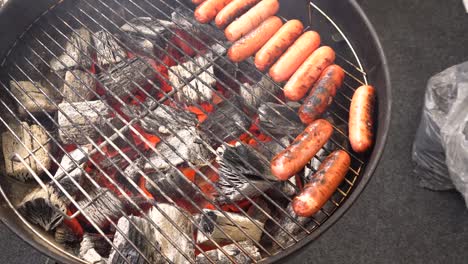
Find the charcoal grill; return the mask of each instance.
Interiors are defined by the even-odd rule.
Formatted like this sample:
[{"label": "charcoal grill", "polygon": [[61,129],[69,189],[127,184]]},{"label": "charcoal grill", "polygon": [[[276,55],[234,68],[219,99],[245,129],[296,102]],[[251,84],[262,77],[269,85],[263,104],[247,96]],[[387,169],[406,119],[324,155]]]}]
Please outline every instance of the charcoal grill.
[{"label": "charcoal grill", "polygon": [[[164,47],[156,48],[159,54],[174,56],[167,47],[177,50],[181,56],[189,50],[197,50],[193,41],[202,46],[204,53],[211,52],[213,57],[206,58],[208,62],[198,67],[190,76],[177,76],[183,83],[157,98],[152,95],[136,80],[147,77],[144,66],[152,69],[155,75],[160,74],[147,59],[141,59],[140,69],[134,76],[125,76],[153,103],[145,105],[142,110],[130,118],[124,118],[122,113],[112,111],[111,117],[102,115],[116,104],[127,104],[116,92],[101,86],[105,93],[86,87],[94,98],[104,101],[104,108],[92,113],[102,121],[97,123],[85,118],[99,139],[84,137],[94,149],[87,152],[82,149],[78,158],[70,155],[70,151],[59,135],[68,131],[58,131],[57,110],[72,124],[78,119],[68,117],[54,97],[38,84],[40,80],[59,92],[56,77],[62,74],[51,70],[51,60],[61,58],[70,39],[79,35],[78,28],[85,28],[94,37],[97,31],[103,31],[112,36],[122,36],[121,26],[136,17],[172,20],[171,13],[182,10],[181,16],[191,22],[193,6],[187,1],[144,0],[66,1],[43,0],[39,1],[11,0],[0,13],[1,31],[0,51],[2,62],[0,99],[2,131],[9,132],[26,151],[9,156],[10,161],[22,165],[31,179],[24,184],[2,175],[0,185],[2,195],[0,211],[4,223],[23,239],[42,252],[62,263],[86,263],[64,245],[54,241],[53,232],[28,222],[24,214],[17,209],[22,198],[35,187],[43,190],[53,188],[64,193],[65,199],[78,210],[66,213],[57,210],[66,221],[86,218],[95,234],[100,235],[118,255],[123,254],[108,234],[115,231],[127,240],[131,240],[119,226],[117,219],[98,211],[88,211],[104,196],[116,189],[124,202],[138,213],[147,214],[148,195],[136,181],[128,181],[140,196],[129,196],[108,172],[109,167],[123,175],[129,172],[119,166],[123,163],[135,164],[135,156],[146,160],[147,153],[135,146],[131,133],[138,138],[149,152],[162,153],[143,132],[133,126],[162,104],[169,102],[176,104],[173,97],[181,88],[200,78],[199,74],[222,60],[221,74],[241,86],[237,73],[249,80],[267,76],[257,71],[247,71],[229,62],[224,55],[227,43],[216,37],[220,32],[212,26],[200,30],[195,22],[192,26],[200,31],[189,39],[180,36],[179,42],[190,46],[188,50],[169,41]],[[174,198],[164,193],[171,188],[179,189],[178,195],[189,204],[190,209],[177,207],[181,217],[199,229],[229,261],[234,261],[227,251],[237,250],[252,262],[274,262],[299,249],[316,238],[334,223],[351,205],[362,191],[372,175],[383,151],[389,125],[391,100],[388,70],[383,52],[373,28],[355,1],[298,0],[294,1],[281,1],[280,15],[282,19],[301,19],[307,27],[320,33],[323,44],[333,47],[337,54],[337,62],[346,72],[345,82],[329,112],[329,118],[333,120],[336,137],[331,140],[332,144],[324,146],[324,154],[332,151],[331,146],[349,151],[353,160],[350,171],[334,195],[319,213],[309,220],[293,217],[286,204],[292,199],[279,187],[269,180],[265,183],[277,193],[278,199],[255,186],[263,201],[270,204],[272,211],[267,211],[263,204],[237,190],[250,206],[265,216],[268,224],[259,225],[239,202],[230,206],[263,233],[260,241],[233,220],[233,216],[216,203],[197,185],[188,185],[195,189],[195,193],[186,193],[182,188],[188,179],[181,176],[182,182],[171,182],[167,185],[151,184],[166,201],[173,204]],[[376,115],[376,143],[371,153],[359,155],[350,151],[346,145],[347,115],[351,97],[355,88],[368,82],[377,88],[378,100]],[[224,234],[235,248],[227,248],[212,239],[201,226],[202,222],[187,211],[194,210],[205,220],[204,224],[219,225],[199,204],[200,200],[211,203],[219,216],[230,222],[258,248],[261,257],[252,256],[245,243],[234,241],[231,234]],[[30,110],[10,88],[11,82],[24,92],[22,81],[33,82],[38,92],[26,95],[38,112],[33,114]],[[75,181],[71,183],[77,195],[73,195],[61,180],[70,176],[77,169],[93,188],[92,192]],[[150,224],[189,262],[195,261],[181,249],[183,243],[171,239],[172,233],[167,234],[150,219]],[[173,231],[182,233],[181,240],[192,241],[170,217],[160,203],[152,203],[156,214],[162,215],[174,227]],[[96,68],[83,65],[87,61],[97,61],[98,49],[92,57],[85,54],[76,67],[94,74]],[[107,166],[95,161],[94,155],[106,155],[104,149],[113,149],[119,159],[105,158]],[[197,176],[209,184],[211,180],[207,172],[189,162],[187,168],[195,171]],[[118,42],[138,60],[143,56],[129,42]],[[208,85],[214,94],[236,110],[236,105],[218,90]],[[295,235],[283,227],[279,215],[298,227]],[[101,227],[90,213],[103,215],[109,226]],[[207,73],[229,91],[228,81],[213,73]],[[71,167],[64,167],[57,153],[62,153],[73,161]],[[112,68],[101,67],[98,74],[112,79]],[[164,28],[174,34],[185,26],[174,20],[176,26]],[[33,133],[32,124],[44,131],[46,141]],[[209,254],[200,245],[193,243],[193,247],[209,260]],[[284,145],[279,138],[260,127],[261,133]],[[39,156],[39,152],[50,158],[51,165],[46,168]],[[106,186],[92,178],[95,171],[106,179]],[[158,63],[168,66],[158,55],[147,55]],[[39,99],[40,95],[55,111],[45,109]],[[255,135],[247,127],[242,127],[242,132],[255,139]],[[91,163],[95,168],[91,171],[81,168],[83,163]],[[114,57],[122,61],[128,60],[128,54],[118,54]],[[221,145],[226,145],[218,135],[209,135]],[[285,233],[288,241],[277,239],[276,233]],[[236,68],[236,77],[226,70],[229,65]],[[148,245],[161,254],[162,249],[148,241]],[[206,162],[209,171],[219,170],[212,163]],[[286,183],[293,189],[302,183],[300,181]],[[199,103],[195,103],[204,115],[210,115]],[[123,212],[123,218],[133,223],[129,213]],[[30,143],[26,145],[21,133],[29,137]],[[144,85],[161,87],[152,80]],[[235,113],[251,118],[238,108]],[[142,178],[149,179],[147,172],[141,172]],[[122,144],[130,149],[131,154],[121,148]],[[203,35],[203,30],[209,30],[209,38]],[[313,172],[313,164],[310,164],[307,174]],[[199,63],[189,55],[187,61]],[[171,261],[163,252],[162,260]],[[169,146],[179,156],[177,147]],[[318,154],[315,162],[324,158]],[[211,148],[212,155],[216,154],[216,148]],[[136,253],[145,255],[138,247]],[[131,99],[136,100],[134,93],[130,93]],[[215,43],[220,50],[212,50]],[[80,94],[80,101],[88,101]],[[71,74],[83,84],[80,77]],[[103,80],[92,74],[96,81]],[[165,159],[172,169],[171,160]],[[276,97],[277,103],[285,101]],[[37,163],[41,168],[31,168]],[[161,142],[168,142],[161,135]],[[175,175],[184,176],[179,170]],[[221,113],[226,119],[231,116]],[[281,85],[273,84],[280,90]],[[71,93],[79,94],[72,88]],[[199,81],[206,85],[205,79]],[[78,199],[86,201],[79,204]],[[121,125],[116,125],[115,118]],[[142,261],[149,261],[145,256]],[[260,145],[265,143],[257,140]]]}]

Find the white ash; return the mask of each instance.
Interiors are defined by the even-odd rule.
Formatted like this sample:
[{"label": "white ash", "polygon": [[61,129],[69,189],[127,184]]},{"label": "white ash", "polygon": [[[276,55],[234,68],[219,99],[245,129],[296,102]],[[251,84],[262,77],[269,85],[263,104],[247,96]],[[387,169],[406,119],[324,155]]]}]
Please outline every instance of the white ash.
[{"label": "white ash", "polygon": [[89,262],[99,264],[104,264],[108,262],[106,256],[110,256],[109,255],[111,249],[111,245],[107,242],[103,236],[99,234],[95,234],[85,233],[82,240],[80,244],[79,257]]},{"label": "white ash", "polygon": [[102,101],[96,100],[98,101],[90,101],[70,103],[61,103],[59,106],[60,110],[58,114],[59,134],[61,141],[65,144],[71,144],[84,145],[90,143],[88,139],[95,140],[100,137],[100,133],[92,126],[94,125],[98,128],[104,128],[106,120],[110,112],[109,108]]},{"label": "white ash", "polygon": [[249,254],[247,255],[242,251],[241,251],[237,245],[233,244],[227,245],[222,247],[224,252],[219,249],[215,249],[205,252],[206,256],[202,254],[199,254],[196,259],[196,264],[209,264],[213,262],[219,264],[229,264],[233,262],[226,256],[225,252],[237,263],[253,263],[252,259],[258,261],[262,259],[261,255],[257,246],[251,241],[243,241],[238,243],[241,248]]},{"label": "white ash", "polygon": [[58,56],[58,58],[53,58],[50,62],[50,66],[51,70],[56,71],[60,71],[75,68],[79,68],[90,69],[93,62],[92,60],[93,54],[92,46],[93,46],[91,34],[87,29],[83,28],[79,28],[69,36],[69,41],[65,45],[65,50],[62,55]]},{"label": "white ash", "polygon": [[[201,102],[210,101],[213,97],[213,87],[216,83],[214,76],[213,66],[210,66],[206,69],[196,76],[194,76],[195,73],[201,70],[201,68],[212,63],[207,58],[212,59],[212,53],[206,55],[193,58],[194,62],[190,59],[181,65],[177,65],[170,68],[169,73],[169,80],[174,88],[179,90],[175,95],[175,98],[180,102],[188,104],[201,103]],[[185,80],[194,77],[187,85]]]},{"label": "white ash", "polygon": [[123,59],[126,58],[126,52],[119,44],[113,35],[103,30],[96,32],[93,36],[94,42],[96,50],[97,64],[101,67],[106,67],[118,63]]},{"label": "white ash", "polygon": [[174,28],[174,23],[166,20],[154,19],[150,17],[137,17],[132,19],[127,23],[120,28],[125,32],[132,34],[143,36],[150,39],[155,40],[162,43],[165,42],[162,37],[163,36],[167,37],[170,33],[167,28]]},{"label": "white ash", "polygon": [[52,87],[36,82],[22,81],[17,82],[15,81],[10,81],[10,89],[12,93],[20,103],[17,108],[20,115],[24,117],[28,117],[30,113],[34,115],[40,114],[44,114],[44,111],[50,113],[57,111],[56,103],[58,103],[56,92]]},{"label": "white ash", "polygon": [[[9,125],[15,130],[16,135],[20,138],[21,142],[18,141],[10,131],[2,132],[2,147],[5,165],[5,174],[22,182],[33,179],[33,176],[27,166],[22,162],[13,157],[17,154],[24,159],[24,161],[37,175],[41,175],[46,170],[50,169],[51,165],[51,160],[49,155],[51,151],[51,143],[48,142],[49,138],[48,135],[43,127],[36,125],[29,125],[25,122],[21,122],[19,125],[13,124]],[[34,156],[29,156],[29,152],[32,152]]]},{"label": "white ash", "polygon": [[62,92],[65,102],[78,102],[91,100],[96,95],[94,94],[96,82],[92,74],[82,70],[72,70],[66,72],[65,77],[65,81],[63,85]]},{"label": "white ash", "polygon": [[[67,210],[65,200],[57,194],[52,186],[49,186],[45,189],[38,187],[24,197],[22,201],[18,206],[18,210],[28,221],[41,227],[46,231],[50,231],[53,230],[62,223],[64,216]],[[59,211],[63,213],[62,215]]]},{"label": "white ash", "polygon": [[[210,240],[212,240],[218,243],[230,243],[234,241],[239,242],[249,240],[259,241],[261,237],[264,223],[254,219],[251,220],[247,217],[241,214],[237,214],[228,212],[224,212],[229,218],[222,213],[216,210],[203,209],[203,213],[196,216],[199,228],[201,228],[203,232],[199,230],[197,232],[197,243],[204,245],[216,245]],[[206,233],[209,237],[205,236]]]}]

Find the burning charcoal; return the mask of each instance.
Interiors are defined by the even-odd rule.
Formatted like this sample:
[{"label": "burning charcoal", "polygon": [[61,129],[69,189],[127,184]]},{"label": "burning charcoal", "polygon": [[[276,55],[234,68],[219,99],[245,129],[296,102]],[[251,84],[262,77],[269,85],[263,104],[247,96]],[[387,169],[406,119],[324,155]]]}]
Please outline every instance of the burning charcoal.
[{"label": "burning charcoal", "polygon": [[109,94],[109,96],[123,97],[127,97],[135,91],[140,90],[147,84],[153,80],[156,74],[154,69],[150,65],[155,61],[136,57],[135,58],[120,62],[113,67],[106,73],[101,73],[98,77],[101,85],[113,92],[113,94]]},{"label": "burning charcoal", "polygon": [[[130,263],[134,264],[153,263],[162,263],[162,257],[159,252],[161,246],[158,243],[155,238],[155,233],[154,229],[146,219],[134,216],[129,216],[128,219],[124,217],[120,218],[117,225],[122,234],[118,230],[115,234],[113,242],[114,246],[120,251],[124,258],[113,248],[111,251],[108,262],[110,264]],[[144,255],[140,255],[139,251]]]},{"label": "burning charcoal", "polygon": [[131,181],[137,182],[140,177],[139,169],[143,171],[143,167],[146,161],[142,158],[139,158],[136,160],[127,167],[124,171],[124,176],[129,180],[133,180]]},{"label": "burning charcoal", "polygon": [[240,89],[239,95],[243,98],[245,105],[249,106],[256,109],[263,103],[270,102],[274,100],[274,96],[278,93],[279,90],[271,80],[265,77],[263,77],[259,83],[252,85],[246,83],[241,86]]},{"label": "burning charcoal", "polygon": [[233,259],[235,263],[252,263],[252,258],[257,261],[261,260],[262,258],[260,254],[259,249],[255,246],[253,242],[249,241],[243,241],[238,243],[241,248],[249,254],[247,255],[236,246],[238,245],[232,244],[222,247],[224,252],[219,249],[215,249],[205,252],[206,256],[202,254],[199,254],[196,259],[196,264],[208,264],[213,262],[219,264],[229,264],[233,262],[226,256],[225,252]]},{"label": "burning charcoal", "polygon": [[[80,164],[80,160],[84,160],[85,155],[89,153],[92,149],[92,145],[90,144],[85,146],[82,146],[63,156],[60,165],[55,174],[56,179],[60,182],[61,186],[71,195],[76,195],[79,191],[76,184],[71,180],[71,178],[79,184],[81,184],[84,175],[84,171],[83,171],[85,164],[83,163],[80,168],[76,167],[75,163]],[[61,192],[58,188],[57,190],[59,193]],[[72,168],[76,168],[72,170]]]},{"label": "burning charcoal", "polygon": [[250,120],[242,111],[242,105],[240,101],[236,96],[228,101],[224,101],[217,106],[212,113],[210,113],[205,121],[200,124],[200,129],[207,135],[210,140],[210,146],[216,147],[220,145],[222,140],[226,142],[236,139],[247,130],[250,125]]},{"label": "burning charcoal", "polygon": [[120,46],[116,40],[113,35],[105,31],[102,30],[95,33],[93,37],[97,55],[97,64],[101,67],[106,67],[120,62],[124,58],[126,58],[126,53],[124,49]]},{"label": "burning charcoal", "polygon": [[287,147],[289,146],[291,142],[289,138],[285,136],[286,137],[276,138],[267,142],[262,142],[256,145],[255,148],[258,151],[263,155],[265,156],[267,160],[271,160],[274,156],[282,151]]},{"label": "burning charcoal", "polygon": [[186,80],[194,76],[193,75],[203,67],[211,63],[203,56],[198,57],[194,58],[194,62],[190,60],[180,65],[171,67],[169,73],[169,79],[172,84],[172,86],[179,90],[175,96],[178,101],[188,104],[193,104],[211,100],[213,96],[213,87],[217,81],[213,77],[213,67],[211,66],[198,75],[187,85],[182,79]]},{"label": "burning charcoal", "polygon": [[64,224],[63,224],[56,228],[54,236],[55,241],[60,244],[74,244],[79,242],[79,238],[77,234],[75,234],[71,228]]},{"label": "burning charcoal", "polygon": [[[67,212],[66,203],[63,198],[59,197],[52,187],[49,186],[45,189],[39,187],[34,190],[23,198],[22,202],[18,205],[18,210],[28,221],[41,227],[46,231],[51,231],[61,224],[63,220],[63,214]],[[59,210],[63,213],[62,215]]]},{"label": "burning charcoal", "polygon": [[[167,160],[174,166],[179,165],[187,161],[191,163],[195,166],[203,166],[209,164],[214,157],[213,153],[208,150],[199,132],[194,127],[180,130],[173,134],[165,138],[166,142],[160,142],[156,148],[161,154],[155,153],[149,158],[152,164],[158,169],[164,171],[168,170],[171,167]],[[150,164],[145,164],[145,170],[150,170],[154,167]]]},{"label": "burning charcoal", "polygon": [[304,126],[300,120],[297,114],[297,110],[294,106],[284,105],[272,103],[266,103],[262,104],[258,110],[259,114],[261,128],[265,129],[270,133],[276,135],[290,135],[294,137],[300,133],[304,130]]},{"label": "burning charcoal", "polygon": [[[140,119],[140,125],[148,132],[154,134],[170,134],[170,131],[177,131],[184,128],[195,127],[198,122],[196,115],[194,113],[180,109],[178,109],[165,105],[161,104],[147,115]],[[137,118],[141,113],[145,111],[145,108],[140,106],[133,106],[129,105],[123,108],[124,113],[131,118]],[[149,102],[145,102],[146,109],[151,108],[157,103],[153,101],[147,101]]]},{"label": "burning charcoal", "polygon": [[[32,114],[43,114],[43,111],[50,112],[54,112],[58,110],[54,102],[58,102],[57,97],[55,90],[51,87],[44,86],[36,82],[34,83],[26,81],[21,81],[17,82],[13,81],[10,81],[10,87],[11,91],[18,101],[19,101],[20,105],[18,105],[18,112],[21,116],[26,117],[28,116],[28,111]],[[48,94],[49,98],[46,97]]]},{"label": "burning charcoal", "polygon": [[264,191],[270,188],[272,183],[270,183],[264,179],[276,180],[276,178],[271,174],[270,163],[264,156],[250,147],[238,143],[233,147],[229,147],[221,146],[217,151],[218,154],[217,161],[220,166],[219,171],[220,178],[216,185],[221,189],[223,195],[220,195],[216,198],[218,202],[222,203],[235,202],[244,200],[246,196],[250,197],[258,195],[260,191]]},{"label": "burning charcoal", "polygon": [[[222,213],[216,210],[204,209],[202,214],[197,216],[198,227],[202,229],[204,233],[210,237],[208,239],[199,229],[197,233],[197,243],[204,245],[214,245],[212,240],[218,243],[230,243],[237,240],[238,242],[252,239],[255,241],[259,241],[263,232],[259,227],[263,228],[264,224],[256,220],[251,220],[245,216],[240,214],[225,212],[232,220],[230,220]],[[234,224],[237,224],[245,232],[243,232]],[[216,227],[214,223],[218,224]],[[251,237],[246,236],[245,233]]]},{"label": "burning charcoal", "polygon": [[177,8],[171,15],[173,21],[177,26],[181,27],[188,32],[197,37],[202,41],[208,45],[212,45],[212,44],[216,43],[216,40],[221,40],[225,38],[223,32],[215,28],[208,24],[201,24],[196,21],[194,17],[192,12],[191,12],[186,8]]},{"label": "burning charcoal", "polygon": [[[194,254],[193,241],[187,239],[183,234],[192,237],[192,226],[189,220],[174,206],[163,204],[159,204],[160,210],[164,212],[170,220],[177,224],[180,231],[175,228],[169,220],[156,209],[151,209],[147,215],[166,236],[170,237],[171,241],[167,240],[147,219],[133,216],[128,217],[133,223],[125,218],[121,218],[118,223],[118,227],[143,254],[144,258],[138,252],[124,237],[120,232],[116,232],[113,243],[123,254],[130,263],[146,263],[145,257],[150,263],[166,263],[167,261],[161,255],[161,254],[170,261],[176,263],[185,263],[189,261],[180,253],[179,249],[191,259],[194,259]],[[113,249],[109,258],[109,263],[124,263],[122,257]],[[175,247],[171,242],[175,244],[178,248]],[[141,231],[139,232],[136,227]]]},{"label": "burning charcoal", "polygon": [[104,257],[109,255],[111,249],[111,245],[106,241],[102,235],[98,234],[92,234],[86,233],[83,235],[83,239],[80,245],[79,256],[83,259],[91,263],[102,264],[107,263],[107,261]]},{"label": "burning charcoal", "polygon": [[105,104],[101,101],[85,101],[87,102],[61,103],[59,106],[60,110],[58,114],[59,134],[61,141],[65,144],[75,144],[82,145],[90,143],[87,138],[94,140],[98,139],[100,134],[93,126],[94,125],[100,128],[105,125],[106,119],[109,114],[109,110]]},{"label": "burning charcoal", "polygon": [[256,83],[261,81],[263,77],[263,74],[257,70],[251,57],[243,62],[237,63],[233,63],[225,57],[218,57],[214,63],[214,73],[216,77],[224,82],[228,86],[235,89],[238,85],[236,81],[240,78],[241,82]]},{"label": "burning charcoal", "polygon": [[[198,200],[203,199],[199,196],[201,196],[193,183],[190,182],[181,172],[176,169],[171,169],[162,175],[158,173],[154,173],[147,175],[152,179],[153,183],[147,180],[145,187],[154,197],[158,197],[158,200],[164,200],[163,194],[168,195],[171,199],[175,200],[175,199],[179,200],[184,198],[181,193],[185,194],[190,199],[194,200]],[[162,189],[162,193],[158,191]],[[160,188],[155,188],[155,185]]]},{"label": "burning charcoal", "polygon": [[95,80],[92,74],[85,71],[79,70],[72,70],[66,72],[65,76],[65,80],[62,91],[64,99],[64,102],[78,102],[91,100],[94,96],[95,84]]},{"label": "burning charcoal", "polygon": [[92,59],[93,55],[92,48],[92,38],[90,32],[84,28],[80,28],[70,36],[68,41],[65,46],[65,50],[62,55],[58,56],[58,58],[53,58],[50,63],[50,68],[54,71],[58,71],[70,69],[75,68],[90,69],[93,63]]},{"label": "burning charcoal", "polygon": [[129,33],[131,35],[136,35],[144,37],[155,41],[158,43],[164,43],[166,42],[163,37],[169,38],[170,33],[167,28],[172,28],[175,26],[172,22],[164,20],[154,19],[147,17],[138,17],[132,19],[127,23],[120,28],[125,32]]},{"label": "burning charcoal", "polygon": [[[22,161],[15,158],[15,154],[21,156],[24,160],[37,175],[43,174],[45,168],[47,171],[51,165],[51,160],[49,154],[51,151],[51,146],[48,135],[43,127],[36,125],[29,126],[26,122],[22,122],[14,131],[21,141],[20,143],[9,130],[3,133],[2,134],[2,146],[5,165],[5,171],[7,175],[21,181],[25,181],[33,178],[28,168]],[[36,159],[29,155],[28,149],[33,154]]]},{"label": "burning charcoal", "polygon": [[[296,242],[294,240],[289,234],[290,234],[297,239],[301,239],[306,234],[301,227],[308,228],[311,224],[313,225],[314,223],[311,218],[301,217],[296,215],[292,208],[290,203],[285,210],[288,216],[281,212],[279,214],[280,216],[278,220],[279,226],[271,222],[266,223],[273,225],[270,232],[274,237],[282,246],[287,247]],[[262,242],[264,239],[273,244],[272,246],[273,252],[280,249],[280,246],[271,240],[272,239],[265,235],[262,239]],[[292,218],[299,224],[297,224],[290,218]],[[279,228],[280,225],[283,229]]]},{"label": "burning charcoal", "polygon": [[[271,209],[269,203],[264,200],[265,199],[259,198],[257,198],[254,200],[257,206],[253,205],[251,206],[247,212],[248,215],[252,218],[264,224],[269,218],[268,217],[271,213]],[[261,208],[262,210],[259,209]],[[261,211],[263,210],[264,212]]]},{"label": "burning charcoal", "polygon": [[99,190],[93,190],[88,193],[93,198],[92,202],[87,199],[79,201],[78,202],[83,212],[87,213],[87,219],[91,222],[95,224],[100,227],[105,227],[109,223],[107,218],[115,220],[119,218],[122,214],[122,211],[124,206],[122,202],[112,193],[108,189],[104,188],[100,188]]}]

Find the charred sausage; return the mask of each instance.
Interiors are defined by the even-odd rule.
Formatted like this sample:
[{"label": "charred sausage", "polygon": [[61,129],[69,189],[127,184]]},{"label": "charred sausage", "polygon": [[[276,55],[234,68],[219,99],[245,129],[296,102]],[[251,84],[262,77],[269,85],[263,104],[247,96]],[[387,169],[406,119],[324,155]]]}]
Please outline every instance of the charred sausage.
[{"label": "charred sausage", "polygon": [[293,101],[297,101],[303,98],[311,87],[316,81],[319,77],[323,70],[334,62],[335,58],[335,53],[332,48],[327,46],[323,46],[314,51],[292,76],[289,80],[284,87],[284,93],[286,98]]},{"label": "charred sausage", "polygon": [[361,153],[370,149],[373,144],[373,115],[375,100],[375,89],[371,86],[367,85],[363,85],[356,90],[353,96],[351,103],[349,115],[349,137],[352,148],[355,152]]},{"label": "charred sausage", "polygon": [[216,15],[215,22],[216,26],[221,29],[225,28],[226,26],[232,22],[238,17],[245,13],[248,10],[258,3],[261,0],[233,0],[228,4]]},{"label": "charred sausage", "polygon": [[245,36],[241,39],[235,42],[229,49],[227,54],[230,60],[234,62],[240,62],[246,59],[256,53],[276,32],[280,29],[283,24],[280,18],[274,16],[267,19],[254,30]]},{"label": "charred sausage", "polygon": [[324,113],[328,107],[332,102],[336,94],[338,88],[340,88],[343,82],[345,74],[343,70],[340,66],[336,65],[331,65],[326,68],[321,75],[319,79],[312,89],[308,97],[304,101],[303,105],[299,108],[299,116],[301,120],[304,124],[309,124],[320,117]]},{"label": "charred sausage", "polygon": [[319,119],[310,124],[293,142],[289,147],[275,156],[271,162],[271,166],[272,174],[276,176],[279,180],[284,181],[288,179],[303,169],[306,165],[330,138],[333,132],[333,127],[329,122],[323,119]]},{"label": "charred sausage", "polygon": [[275,15],[279,9],[279,4],[278,0],[263,0],[260,2],[236,20],[229,24],[225,30],[225,35],[228,40],[232,42],[236,41],[250,32],[260,25],[264,21],[271,16]]},{"label": "charred sausage", "polygon": [[318,212],[333,194],[343,180],[347,173],[351,162],[350,156],[344,150],[337,150],[332,153],[323,161],[318,170],[312,177],[310,182],[304,186],[304,188],[301,193],[294,198],[292,202],[293,211],[299,216],[304,217],[309,217]]},{"label": "charred sausage", "polygon": [[261,49],[255,56],[255,64],[257,68],[261,71],[263,71],[272,65],[283,53],[297,38],[302,32],[304,27],[302,23],[298,20],[291,20],[282,26],[278,31]]},{"label": "charred sausage", "polygon": [[233,0],[206,0],[206,1],[199,5],[195,10],[194,14],[195,18],[198,22],[206,24],[213,20],[216,16],[228,3],[232,1]]},{"label": "charred sausage", "polygon": [[269,73],[273,80],[279,83],[287,81],[307,58],[317,49],[320,45],[321,40],[319,34],[313,31],[307,31],[300,36],[293,44],[278,60],[274,65],[270,68]]}]

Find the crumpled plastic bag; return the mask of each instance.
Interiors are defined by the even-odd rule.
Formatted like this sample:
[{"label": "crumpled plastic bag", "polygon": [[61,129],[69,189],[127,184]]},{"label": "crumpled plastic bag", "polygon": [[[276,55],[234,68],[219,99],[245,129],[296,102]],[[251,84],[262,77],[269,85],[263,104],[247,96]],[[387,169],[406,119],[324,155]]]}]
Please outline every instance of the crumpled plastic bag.
[{"label": "crumpled plastic bag", "polygon": [[421,122],[413,146],[413,159],[416,164],[415,173],[419,177],[421,186],[434,190],[449,190],[455,188],[464,196],[468,206],[468,62],[454,66],[432,77],[428,82]]}]

